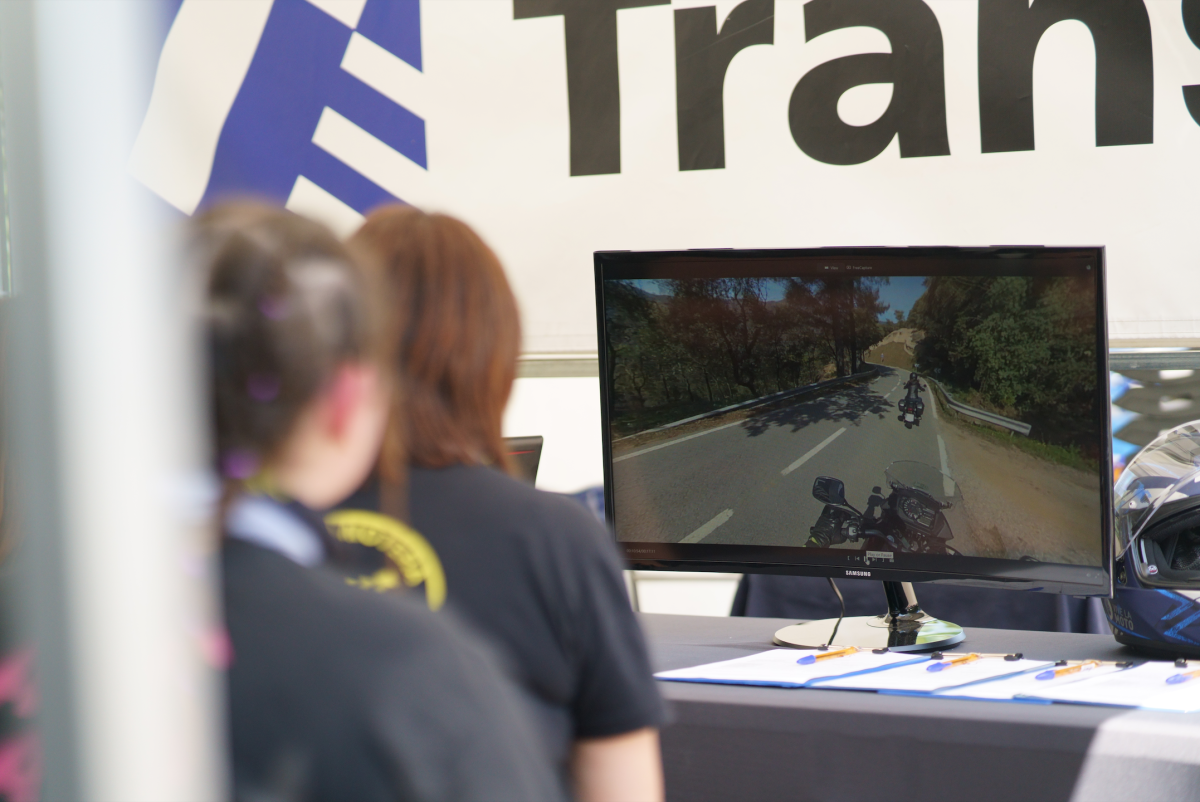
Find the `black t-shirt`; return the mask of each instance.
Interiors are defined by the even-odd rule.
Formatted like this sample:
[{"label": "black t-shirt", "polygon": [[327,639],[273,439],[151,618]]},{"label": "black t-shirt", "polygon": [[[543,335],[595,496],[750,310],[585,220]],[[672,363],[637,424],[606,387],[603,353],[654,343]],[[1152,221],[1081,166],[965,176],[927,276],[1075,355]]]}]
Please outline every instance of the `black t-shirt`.
[{"label": "black t-shirt", "polygon": [[[539,491],[490,467],[458,466],[443,469],[410,469],[409,502],[410,525],[429,542],[444,574],[446,606],[473,626],[510,660],[510,669],[540,702],[540,719],[548,745],[565,772],[574,739],[613,736],[664,723],[664,707],[652,677],[643,637],[627,598],[621,565],[611,536],[584,506],[567,497]],[[374,480],[343,504],[343,510],[379,510],[379,486]]]},{"label": "black t-shirt", "polygon": [[347,585],[344,577],[328,569],[303,567],[279,553],[238,540],[226,539],[222,553],[225,615],[234,655],[228,675],[232,761],[236,797],[243,800],[283,799],[307,802],[353,800],[360,802],[415,800],[425,802],[563,800],[566,795],[517,688],[503,679],[493,657],[458,633],[453,621],[432,614],[414,599],[365,592]]}]

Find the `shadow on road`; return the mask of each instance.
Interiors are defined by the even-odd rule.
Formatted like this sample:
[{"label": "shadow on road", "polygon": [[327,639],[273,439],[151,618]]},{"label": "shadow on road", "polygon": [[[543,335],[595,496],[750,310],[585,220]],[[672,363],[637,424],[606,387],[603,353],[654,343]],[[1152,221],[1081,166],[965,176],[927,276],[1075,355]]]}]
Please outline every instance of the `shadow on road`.
[{"label": "shadow on road", "polygon": [[[742,429],[751,437],[760,436],[772,428],[789,427],[793,433],[811,424],[823,421],[845,422],[858,426],[863,417],[873,415],[881,419],[894,411],[895,404],[876,391],[869,384],[865,386],[841,387],[824,397],[768,411],[747,419],[742,424]],[[884,370],[883,375],[893,375],[893,372]]]}]

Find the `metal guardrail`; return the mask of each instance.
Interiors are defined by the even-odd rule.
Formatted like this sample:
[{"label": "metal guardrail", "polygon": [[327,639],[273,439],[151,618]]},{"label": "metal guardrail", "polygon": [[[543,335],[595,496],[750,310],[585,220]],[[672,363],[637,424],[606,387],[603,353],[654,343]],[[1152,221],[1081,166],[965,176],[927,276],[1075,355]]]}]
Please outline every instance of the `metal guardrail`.
[{"label": "metal guardrail", "polygon": [[936,385],[938,390],[944,395],[948,406],[957,412],[1010,430],[1028,437],[1032,427],[1028,424],[993,413],[966,405],[956,401],[953,397],[937,380],[927,377],[928,381]]},{"label": "metal guardrail", "polygon": [[1166,370],[1175,369],[1194,370],[1200,368],[1200,353],[1195,349],[1163,350],[1153,351],[1109,351],[1109,364],[1110,370],[1118,372],[1125,370]]},{"label": "metal guardrail", "polygon": [[632,434],[613,441],[614,443],[634,437],[665,430],[696,421],[738,410],[758,406],[817,389],[869,376],[879,371],[875,366],[870,369],[854,374],[783,391],[738,403]]}]

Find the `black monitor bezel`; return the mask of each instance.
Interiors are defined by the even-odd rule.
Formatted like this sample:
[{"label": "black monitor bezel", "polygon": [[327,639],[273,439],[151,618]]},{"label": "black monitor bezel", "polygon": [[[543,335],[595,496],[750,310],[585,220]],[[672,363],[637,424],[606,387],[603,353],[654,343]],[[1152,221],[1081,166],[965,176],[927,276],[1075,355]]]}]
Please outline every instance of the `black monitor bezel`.
[{"label": "black monitor bezel", "polygon": [[[860,578],[889,581],[933,582],[1095,596],[1111,596],[1113,584],[1112,519],[1113,472],[1110,442],[1101,448],[1102,566],[1086,566],[970,558],[971,571],[925,568],[846,565],[839,557],[813,555],[803,562],[795,562],[796,547],[617,542],[630,569],[644,570],[759,573]],[[710,261],[716,266],[728,261],[805,258],[842,259],[988,259],[1000,261],[1025,258],[1092,257],[1096,266],[1097,339],[1095,348],[1098,387],[1109,386],[1105,248],[1101,246],[1055,247],[1033,246],[988,247],[856,247],[805,249],[701,249],[681,251],[596,251],[594,258],[606,518],[611,524],[616,521],[613,493],[613,472],[608,379],[603,282],[610,278],[655,278],[650,272],[655,264],[673,260]],[[1100,404],[1101,432],[1111,433],[1110,405]],[[768,559],[769,552],[787,551],[786,559]],[[934,560],[962,560],[943,557]]]}]

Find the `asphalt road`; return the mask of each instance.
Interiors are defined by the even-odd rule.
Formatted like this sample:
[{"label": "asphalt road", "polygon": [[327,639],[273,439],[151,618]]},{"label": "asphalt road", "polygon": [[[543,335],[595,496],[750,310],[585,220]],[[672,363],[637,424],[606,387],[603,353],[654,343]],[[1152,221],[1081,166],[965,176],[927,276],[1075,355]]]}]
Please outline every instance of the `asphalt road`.
[{"label": "asphalt road", "polygon": [[[838,388],[826,396],[775,409],[747,419],[616,456],[613,466],[617,527],[623,541],[803,546],[824,505],[812,497],[813,480],[822,474],[843,480],[848,502],[862,511],[874,487],[886,487],[884,471],[895,460],[915,460],[954,476],[930,390],[921,393],[926,409],[920,425],[908,430],[898,418],[897,401],[902,398],[909,371],[881,366],[877,377],[861,385]],[[957,536],[951,545],[970,554],[970,535],[951,524]]]}]

